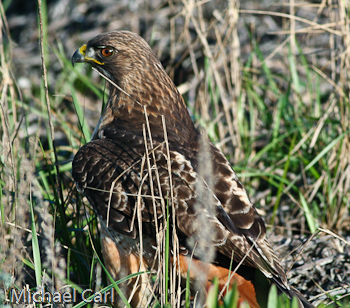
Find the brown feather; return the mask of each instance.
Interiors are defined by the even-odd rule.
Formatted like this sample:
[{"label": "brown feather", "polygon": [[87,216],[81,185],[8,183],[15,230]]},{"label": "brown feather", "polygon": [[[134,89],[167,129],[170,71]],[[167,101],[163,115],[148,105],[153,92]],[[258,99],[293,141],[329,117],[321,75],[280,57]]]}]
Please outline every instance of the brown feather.
[{"label": "brown feather", "polygon": [[[243,260],[241,268],[236,269],[239,276],[246,280],[246,285],[255,283],[252,273],[257,270],[266,276],[266,280],[275,283],[281,291],[290,296],[294,293],[288,285],[285,273],[267,240],[265,224],[250,201],[243,186],[225,157],[213,144],[209,145],[215,173],[214,184],[211,189],[199,174],[197,157],[200,135],[194,126],[182,97],[147,43],[136,34],[124,31],[114,31],[97,36],[86,44],[86,50],[83,55],[80,48],[73,56],[72,62],[88,62],[111,80],[109,99],[91,141],[80,149],[73,161],[73,177],[78,187],[85,195],[105,223],[107,229],[136,240],[138,227],[135,212],[138,195],[141,194],[142,231],[149,241],[155,243],[155,222],[163,217],[159,198],[154,201],[151,196],[151,187],[153,187],[155,196],[170,196],[170,184],[173,188],[174,199],[167,201],[174,207],[176,215],[176,227],[180,243],[184,254],[191,252],[197,260],[201,258],[188,244],[188,238],[197,241],[201,238],[202,225],[194,222],[198,219],[198,204],[202,208],[209,227],[215,231],[209,242],[215,247],[216,257],[211,266],[227,270],[232,264],[236,266]],[[148,170],[143,165],[147,147],[151,150],[151,144],[144,144],[143,130],[148,118],[155,158],[152,164],[157,170],[161,186],[159,190],[155,180],[151,184]],[[214,213],[207,212],[204,202],[197,194],[198,182],[212,196]],[[162,117],[164,117],[167,128],[167,137],[169,142],[172,183],[170,183],[167,151],[164,141]],[[115,52],[110,58],[103,58],[99,50],[106,46],[111,47]],[[313,307],[304,300],[300,300],[301,307]],[[258,307],[255,299],[251,299],[252,307]]]}]

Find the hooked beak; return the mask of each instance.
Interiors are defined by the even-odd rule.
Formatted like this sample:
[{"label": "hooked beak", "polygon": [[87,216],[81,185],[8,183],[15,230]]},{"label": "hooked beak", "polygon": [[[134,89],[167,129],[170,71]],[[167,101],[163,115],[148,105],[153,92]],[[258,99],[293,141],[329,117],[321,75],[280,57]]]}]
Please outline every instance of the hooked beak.
[{"label": "hooked beak", "polygon": [[89,48],[89,50],[87,50],[87,45],[85,44],[84,43],[73,55],[71,60],[73,67],[75,63],[79,63],[86,62],[91,64],[94,66],[100,66],[104,65],[104,63],[96,59],[95,51],[93,48]]},{"label": "hooked beak", "polygon": [[86,45],[82,45],[78,50],[76,50],[71,59],[72,67],[73,65],[73,68],[75,63],[79,63],[86,62],[85,57]]}]

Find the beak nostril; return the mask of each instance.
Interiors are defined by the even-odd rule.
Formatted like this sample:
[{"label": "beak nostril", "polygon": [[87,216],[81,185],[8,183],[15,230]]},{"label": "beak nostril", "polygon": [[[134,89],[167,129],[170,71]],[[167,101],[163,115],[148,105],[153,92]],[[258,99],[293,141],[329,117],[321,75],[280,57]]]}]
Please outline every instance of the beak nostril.
[{"label": "beak nostril", "polygon": [[80,53],[84,56],[85,56],[85,54],[87,46],[85,43],[84,45],[82,45],[79,49]]}]

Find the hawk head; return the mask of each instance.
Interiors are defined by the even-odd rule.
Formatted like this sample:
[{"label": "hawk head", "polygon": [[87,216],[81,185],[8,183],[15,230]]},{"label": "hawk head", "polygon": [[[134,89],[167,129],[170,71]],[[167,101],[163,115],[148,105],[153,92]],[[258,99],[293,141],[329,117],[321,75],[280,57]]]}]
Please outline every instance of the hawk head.
[{"label": "hawk head", "polygon": [[112,31],[97,36],[80,47],[72,56],[72,64],[83,62],[89,63],[104,75],[119,85],[129,82],[133,79],[145,78],[144,72],[148,73],[156,68],[163,69],[160,63],[147,43],[137,34],[127,31]]},{"label": "hawk head", "polygon": [[129,130],[142,129],[142,125],[137,125],[144,117],[144,107],[147,107],[147,115],[151,127],[153,126],[152,136],[164,138],[163,128],[161,122],[161,116],[164,116],[169,133],[168,138],[182,144],[194,138],[197,134],[183,98],[146,41],[136,34],[128,31],[113,31],[96,36],[76,50],[72,57],[72,64],[79,62],[84,62],[91,65],[110,81],[110,91],[109,100],[107,105],[114,106],[113,118],[118,119],[118,125],[124,125],[123,129]]}]

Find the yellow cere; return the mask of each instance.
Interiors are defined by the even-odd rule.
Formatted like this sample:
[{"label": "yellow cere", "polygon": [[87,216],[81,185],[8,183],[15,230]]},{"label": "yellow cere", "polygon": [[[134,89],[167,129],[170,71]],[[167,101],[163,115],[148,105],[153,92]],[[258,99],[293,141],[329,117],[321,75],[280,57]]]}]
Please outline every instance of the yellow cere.
[{"label": "yellow cere", "polygon": [[79,48],[79,52],[83,55],[86,61],[90,61],[95,62],[95,63],[100,65],[104,65],[104,63],[97,60],[95,58],[89,57],[86,55],[86,51],[87,45],[85,44],[83,45]]},{"label": "yellow cere", "polygon": [[80,54],[84,56],[85,56],[85,54],[87,46],[85,43],[84,45],[82,45],[79,49]]}]

